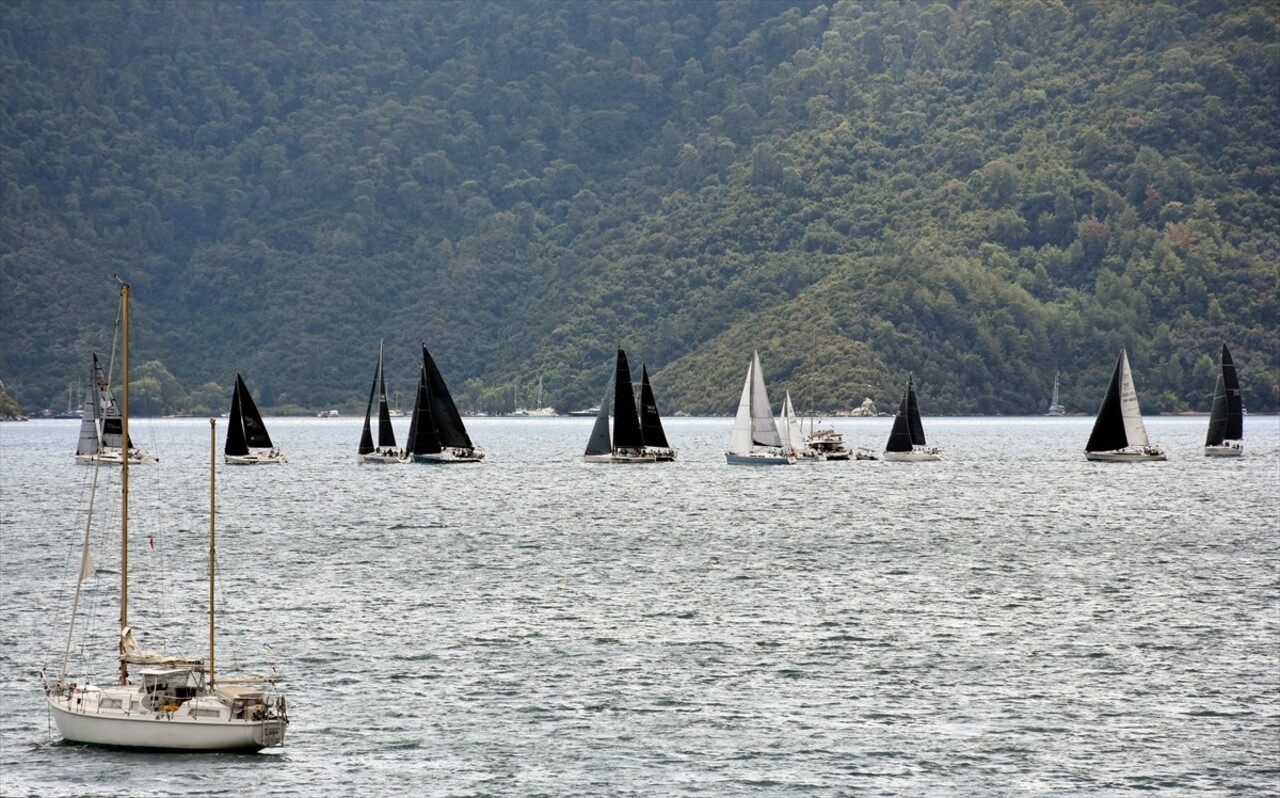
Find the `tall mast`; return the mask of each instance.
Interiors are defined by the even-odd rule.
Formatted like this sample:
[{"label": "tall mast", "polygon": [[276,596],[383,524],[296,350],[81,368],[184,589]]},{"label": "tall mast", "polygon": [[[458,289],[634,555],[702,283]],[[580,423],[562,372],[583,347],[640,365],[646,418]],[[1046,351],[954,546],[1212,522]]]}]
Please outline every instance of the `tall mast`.
[{"label": "tall mast", "polygon": [[128,664],[125,659],[124,642],[124,632],[128,626],[128,516],[130,440],[129,429],[130,404],[129,391],[129,323],[130,284],[121,281],[122,333],[122,462],[121,483],[122,487],[121,508],[121,581],[120,604],[120,684],[128,684]]},{"label": "tall mast", "polygon": [[209,653],[208,676],[208,685],[211,690],[214,686],[215,674],[215,593],[216,552],[215,520],[216,510],[216,419],[210,418],[210,432],[211,436],[210,453],[210,520],[209,543],[209,618],[208,639]]}]

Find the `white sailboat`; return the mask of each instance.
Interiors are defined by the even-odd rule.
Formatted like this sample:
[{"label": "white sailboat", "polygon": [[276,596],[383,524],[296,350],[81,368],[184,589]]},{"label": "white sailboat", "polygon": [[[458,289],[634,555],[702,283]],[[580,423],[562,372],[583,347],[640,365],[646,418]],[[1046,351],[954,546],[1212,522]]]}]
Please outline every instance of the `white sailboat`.
[{"label": "white sailboat", "polygon": [[[71,742],[123,748],[162,751],[252,751],[282,745],[288,721],[283,697],[275,692],[273,679],[219,679],[215,670],[215,589],[216,560],[215,511],[216,420],[210,419],[209,648],[207,662],[143,649],[138,643],[129,621],[129,502],[129,461],[122,462],[120,511],[121,523],[120,603],[117,682],[101,687],[70,673],[69,664],[76,633],[75,618],[84,584],[96,574],[88,548],[93,508],[92,494],[67,643],[56,679],[45,679],[46,703],[63,738]],[[128,368],[129,362],[128,307],[130,286],[122,285],[123,372],[121,428],[127,440],[129,415]]]},{"label": "white sailboat", "polygon": [[1238,375],[1228,348],[1224,343],[1221,352],[1220,371],[1216,382],[1209,426],[1204,447],[1204,455],[1214,457],[1241,457],[1244,451],[1243,432],[1243,407]]},{"label": "white sailboat", "polygon": [[227,436],[224,448],[224,458],[227,465],[248,465],[285,463],[288,459],[283,452],[275,448],[255,403],[241,376],[237,373],[229,419]]},{"label": "white sailboat", "polygon": [[909,375],[908,382],[883,455],[884,461],[895,462],[919,462],[938,461],[942,459],[942,451],[939,447],[928,446],[924,432],[912,375]]},{"label": "white sailboat", "polygon": [[93,464],[122,465],[127,455],[130,464],[142,464],[155,462],[155,458],[133,446],[131,441],[126,445],[121,423],[121,413],[110,387],[109,380],[103,371],[96,354],[92,354],[91,372],[91,388],[86,396],[81,415],[81,424],[75,457],[76,463]]},{"label": "white sailboat", "polygon": [[781,417],[777,424],[778,432],[782,442],[782,449],[798,461],[811,461],[816,462],[819,458],[806,445],[802,423],[796,414],[791,399],[789,390],[784,395]]},{"label": "white sailboat", "polygon": [[1085,451],[1086,460],[1102,462],[1130,462],[1163,461],[1166,457],[1161,447],[1150,444],[1142,417],[1126,351],[1122,347]]},{"label": "white sailboat", "polygon": [[796,463],[796,458],[785,450],[783,442],[771,411],[760,364],[758,352],[753,352],[753,358],[749,365],[732,431],[726,459],[729,464],[748,465],[786,465]]},{"label": "white sailboat", "polygon": [[1056,372],[1055,377],[1051,400],[1046,416],[1063,416],[1065,413],[1065,407],[1059,401],[1059,376]]},{"label": "white sailboat", "polygon": [[[383,367],[383,346],[380,342],[378,363],[375,370],[358,450],[358,455],[361,463],[372,464],[397,464],[409,462],[411,458],[405,451],[397,448],[394,430],[392,425]],[[375,391],[378,397],[378,434],[376,448],[374,444],[371,421]]]}]

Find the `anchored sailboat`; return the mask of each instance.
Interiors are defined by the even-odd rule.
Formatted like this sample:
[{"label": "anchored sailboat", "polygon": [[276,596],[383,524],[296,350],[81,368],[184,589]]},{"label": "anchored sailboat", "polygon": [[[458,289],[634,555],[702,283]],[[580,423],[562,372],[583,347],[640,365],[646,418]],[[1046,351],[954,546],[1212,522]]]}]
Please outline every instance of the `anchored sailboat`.
[{"label": "anchored sailboat", "polygon": [[1243,434],[1243,407],[1237,372],[1227,346],[1223,344],[1221,352],[1220,372],[1217,378],[1210,419],[1204,450],[1205,456],[1224,457],[1241,457],[1244,451]]},{"label": "anchored sailboat", "polygon": [[81,427],[75,455],[76,463],[119,465],[124,461],[127,450],[130,464],[140,464],[154,462],[154,458],[132,446],[132,440],[126,445],[122,429],[121,412],[117,405],[108,380],[95,352],[92,356],[91,373],[91,388],[86,396],[81,416]]},{"label": "anchored sailboat", "polygon": [[1166,457],[1161,447],[1150,444],[1142,417],[1126,351],[1122,347],[1085,451],[1086,460],[1103,462],[1127,462],[1164,461]]},{"label": "anchored sailboat", "polygon": [[[210,420],[209,643],[208,662],[142,649],[129,622],[129,461],[122,462],[120,513],[121,528],[120,611],[118,650],[119,676],[115,685],[100,687],[68,672],[76,632],[75,620],[85,582],[96,574],[88,548],[94,508],[92,494],[66,647],[56,680],[45,679],[46,703],[62,736],[68,741],[121,748],[185,751],[252,751],[282,745],[288,721],[283,697],[274,691],[274,679],[217,679],[215,669],[215,521],[216,421]],[[128,435],[129,409],[128,373],[129,367],[128,308],[130,285],[122,285],[123,375],[121,426],[125,440]]]},{"label": "anchored sailboat", "polygon": [[785,448],[771,411],[757,351],[753,353],[753,357],[749,365],[731,435],[729,448],[726,454],[726,463],[744,465],[775,465],[794,464],[797,460]]},{"label": "anchored sailboat", "polygon": [[237,373],[224,449],[225,464],[234,465],[276,464],[287,462],[286,456],[273,445],[262,418],[251,395],[239,373]]},{"label": "anchored sailboat", "polygon": [[624,350],[617,350],[616,365],[612,376],[613,410],[614,423],[611,437],[609,426],[609,392],[608,388],[602,402],[583,457],[585,462],[598,463],[655,463],[658,455],[648,451],[636,405],[629,366]]},{"label": "anchored sailboat", "polygon": [[928,446],[923,428],[912,375],[909,375],[908,382],[883,455],[885,461],[902,462],[918,462],[937,461],[942,459],[941,448]]},{"label": "anchored sailboat", "polygon": [[1065,413],[1065,407],[1059,403],[1059,375],[1055,372],[1055,377],[1051,400],[1046,416],[1063,416]]},{"label": "anchored sailboat", "polygon": [[480,462],[485,456],[483,451],[474,446],[440,372],[424,343],[422,344],[423,362],[406,448],[416,463],[451,463]]},{"label": "anchored sailboat", "polygon": [[[383,346],[380,341],[379,356],[372,383],[358,451],[361,463],[382,464],[407,462],[407,457],[402,450],[397,449],[394,430],[392,425],[383,367]],[[378,396],[378,440],[375,448],[372,434],[371,421],[375,391]]]}]

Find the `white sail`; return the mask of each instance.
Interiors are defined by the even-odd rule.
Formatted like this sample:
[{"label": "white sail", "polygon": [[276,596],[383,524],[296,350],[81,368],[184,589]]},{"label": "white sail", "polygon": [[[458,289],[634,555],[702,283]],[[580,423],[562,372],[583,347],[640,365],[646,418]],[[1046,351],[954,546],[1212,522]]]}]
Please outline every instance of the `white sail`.
[{"label": "white sail", "polygon": [[788,391],[785,395],[783,410],[782,423],[779,427],[779,434],[782,440],[782,446],[798,454],[805,448],[804,436],[801,422],[797,417]]},{"label": "white sail", "polygon": [[750,407],[752,427],[752,439],[755,444],[771,447],[782,447],[782,440],[773,417],[762,373],[758,352],[753,352],[751,379]]},{"label": "white sail", "polygon": [[749,366],[731,434],[729,452],[736,454],[749,454],[752,450],[751,389],[754,369],[753,364]]},{"label": "white sail", "polygon": [[1128,445],[1136,447],[1148,446],[1149,442],[1139,405],[1126,352],[1122,351],[1120,403]]}]

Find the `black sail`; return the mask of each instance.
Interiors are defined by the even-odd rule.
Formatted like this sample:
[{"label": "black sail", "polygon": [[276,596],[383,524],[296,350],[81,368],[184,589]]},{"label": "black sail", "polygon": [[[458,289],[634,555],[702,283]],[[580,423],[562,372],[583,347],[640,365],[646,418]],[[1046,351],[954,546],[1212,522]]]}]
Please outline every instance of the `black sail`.
[{"label": "black sail", "polygon": [[886,451],[893,452],[912,452],[912,439],[908,419],[908,392],[904,392],[886,447]]},{"label": "black sail", "polygon": [[617,368],[615,380],[613,443],[614,448],[638,449],[643,447],[645,442],[641,430],[628,362],[624,351],[619,348],[617,358]]},{"label": "black sail", "polygon": [[1121,398],[1122,364],[1124,356],[1123,350],[1117,361],[1101,405],[1099,409],[1091,435],[1086,446],[1086,451],[1091,452],[1112,451],[1126,448],[1129,444],[1122,411]]},{"label": "black sail", "polygon": [[378,365],[375,369],[375,373],[372,382],[358,450],[358,454],[365,455],[373,452],[374,448],[371,430],[371,418],[374,395],[378,383],[378,379],[381,369],[381,354]]},{"label": "black sail", "polygon": [[385,381],[385,373],[382,366],[382,359],[380,351],[379,366],[379,395],[378,418],[378,446],[387,449],[396,449],[395,435],[391,420]]},{"label": "black sail", "polygon": [[[241,377],[237,374],[236,394],[238,395],[244,438],[245,442],[249,448],[272,448],[273,445],[262,418],[251,395]],[[234,415],[231,421],[235,424]]]},{"label": "black sail", "polygon": [[1220,372],[1216,384],[1206,445],[1220,446],[1226,441],[1243,439],[1243,410],[1238,375],[1226,344],[1222,346]]},{"label": "black sail", "polygon": [[405,449],[412,454],[434,454],[440,451],[438,439],[435,433],[426,381],[425,368],[420,368],[419,380]]},{"label": "black sail", "polygon": [[612,447],[609,425],[609,401],[614,375],[611,374],[610,379],[600,404],[584,455],[591,456],[607,455],[611,453]]},{"label": "black sail", "polygon": [[427,390],[430,401],[430,407],[439,448],[449,448],[473,449],[473,445],[466,430],[461,417],[439,370],[425,345],[423,345],[424,369],[426,374]]},{"label": "black sail", "polygon": [[649,380],[646,366],[642,363],[642,375],[640,409],[640,420],[643,444],[649,447],[664,448],[670,448],[662,425],[660,416]]},{"label": "black sail", "polygon": [[916,446],[926,446],[926,441],[913,382],[913,378],[909,376],[907,391],[907,419],[910,433],[911,443]]}]

